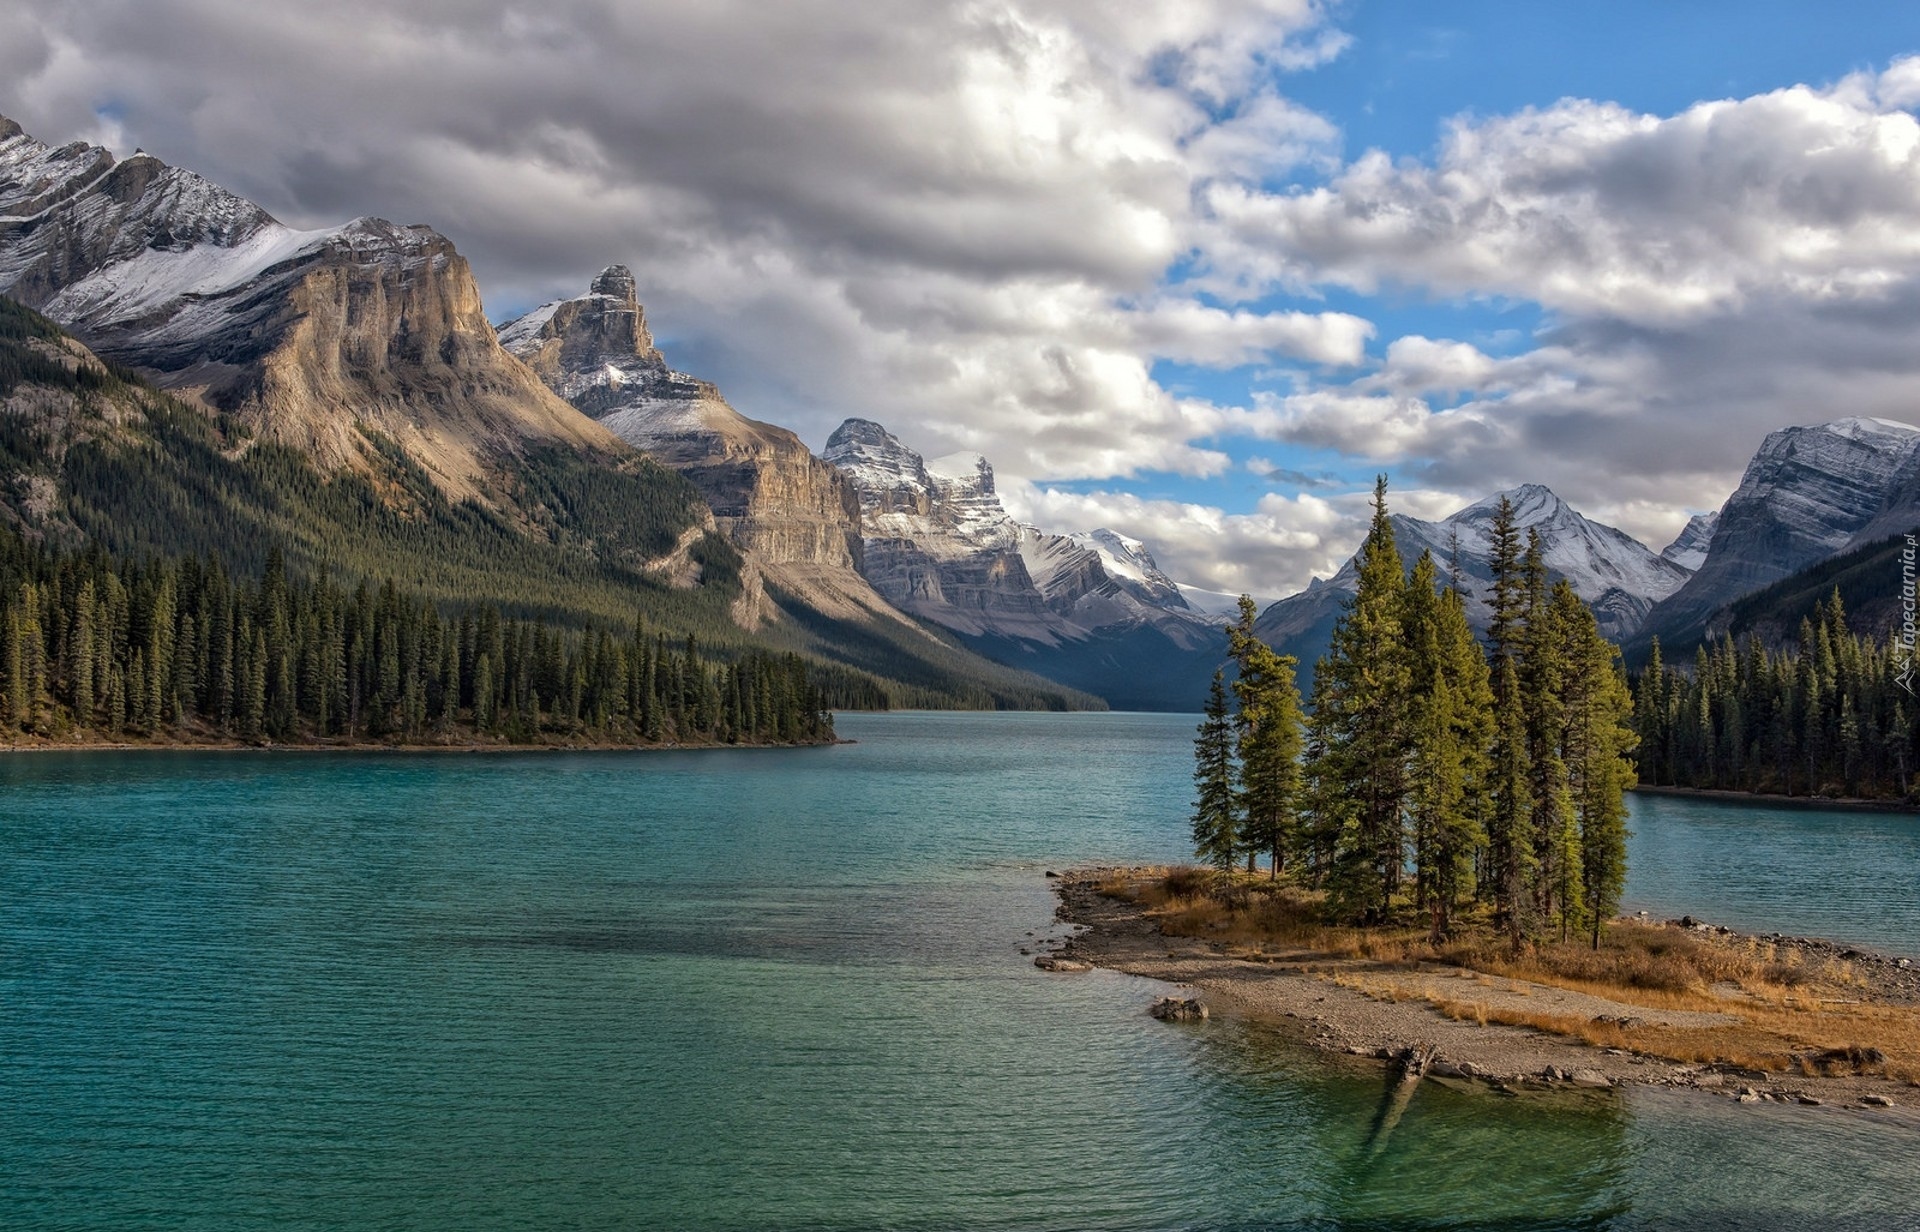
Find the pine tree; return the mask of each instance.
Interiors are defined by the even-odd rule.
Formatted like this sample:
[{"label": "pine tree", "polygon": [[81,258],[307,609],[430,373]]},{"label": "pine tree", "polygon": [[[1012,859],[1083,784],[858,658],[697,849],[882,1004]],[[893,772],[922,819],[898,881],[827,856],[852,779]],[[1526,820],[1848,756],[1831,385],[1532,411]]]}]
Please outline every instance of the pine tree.
[{"label": "pine tree", "polygon": [[1195,746],[1195,782],[1197,797],[1190,821],[1196,856],[1225,875],[1231,872],[1239,841],[1240,820],[1235,788],[1232,724],[1229,719],[1223,671],[1215,671]]},{"label": "pine tree", "polygon": [[1386,919],[1405,861],[1404,810],[1408,788],[1407,757],[1410,747],[1408,698],[1411,670],[1403,633],[1405,577],[1386,503],[1385,476],[1376,480],[1371,527],[1361,550],[1356,593],[1334,627],[1328,652],[1316,669],[1316,705],[1308,739],[1325,763],[1314,772],[1325,781],[1315,793],[1322,801],[1330,785],[1352,800],[1351,833],[1345,826],[1336,849],[1330,887],[1337,910],[1375,924]]},{"label": "pine tree", "polygon": [[1618,649],[1601,636],[1590,610],[1578,603],[1565,618],[1573,624],[1566,701],[1566,743],[1564,753],[1578,825],[1578,860],[1581,897],[1595,950],[1603,927],[1617,909],[1625,883],[1627,861],[1624,792],[1635,784],[1629,756],[1638,741],[1631,724],[1634,703],[1618,665]]},{"label": "pine tree", "polygon": [[1239,623],[1229,627],[1230,653],[1237,665],[1237,676],[1232,688],[1238,703],[1235,721],[1244,825],[1241,840],[1247,852],[1250,872],[1256,851],[1268,852],[1270,878],[1275,878],[1297,849],[1302,725],[1301,702],[1294,674],[1297,659],[1277,653],[1254,634],[1255,607],[1251,597],[1241,596]]},{"label": "pine tree", "polygon": [[1454,910],[1475,891],[1475,856],[1485,841],[1487,751],[1493,724],[1492,698],[1484,655],[1469,626],[1462,597],[1452,588],[1436,593],[1437,573],[1430,555],[1423,553],[1409,580],[1405,624],[1413,668],[1410,814],[1413,826],[1417,901],[1425,906],[1435,940],[1448,934]]}]

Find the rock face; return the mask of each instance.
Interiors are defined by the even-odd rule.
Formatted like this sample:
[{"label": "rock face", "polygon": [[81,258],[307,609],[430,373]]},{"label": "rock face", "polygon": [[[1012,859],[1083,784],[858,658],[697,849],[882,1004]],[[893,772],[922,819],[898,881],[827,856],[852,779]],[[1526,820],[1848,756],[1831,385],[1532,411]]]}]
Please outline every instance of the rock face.
[{"label": "rock face", "polygon": [[540,444],[621,451],[613,435],[575,413],[497,345],[468,265],[448,240],[429,229],[364,219],[321,231],[294,232],[254,205],[199,177],[143,154],[118,162],[108,151],[78,143],[53,150],[0,119],[0,290],[64,324],[101,355],[152,372],[162,385],[240,417],[264,437],[308,451],[326,466],[356,465],[372,451],[396,444],[451,497],[483,495],[494,457]]},{"label": "rock face", "polygon": [[[1542,485],[1529,484],[1483,499],[1436,523],[1392,514],[1397,546],[1409,571],[1423,551],[1431,551],[1444,578],[1456,560],[1471,624],[1483,632],[1490,617],[1492,528],[1501,497],[1510,499],[1524,546],[1527,531],[1537,531],[1542,541],[1543,559],[1551,579],[1566,578],[1594,611],[1603,634],[1615,640],[1631,633],[1657,601],[1677,591],[1689,578],[1688,568],[1669,557],[1659,555],[1617,529],[1586,519]],[[1335,619],[1357,588],[1357,556],[1348,560],[1330,581],[1315,580],[1307,590],[1274,604],[1262,612],[1255,629],[1278,647],[1311,664],[1324,650]]]},{"label": "rock face", "polygon": [[653,343],[630,269],[616,265],[603,270],[584,297],[548,303],[499,329],[500,343],[535,371],[556,394],[624,440],[689,476],[706,496],[723,531],[766,565],[820,566],[851,571],[859,562],[859,509],[853,489],[835,469],[815,457],[792,431],[746,418],[728,404],[712,384],[673,370]]},{"label": "rock face", "polygon": [[1649,614],[1642,633],[1676,647],[1697,640],[1716,612],[1740,597],[1847,549],[1899,495],[1901,477],[1909,472],[1920,450],[1920,429],[1887,420],[1852,418],[1819,425],[1788,428],[1769,434],[1750,463],[1739,486],[1720,511],[1704,559],[1691,579]]},{"label": "rock face", "polygon": [[1194,610],[1142,543],[1106,529],[1065,536],[1017,523],[998,500],[991,464],[975,453],[927,460],[877,423],[851,418],[831,435],[823,455],[847,476],[860,496],[863,572],[879,592],[898,608],[963,636],[971,647],[997,660],[1101,696],[1114,706],[1133,709],[1197,709],[1225,644],[1218,618]]},{"label": "rock face", "polygon": [[1693,515],[1677,537],[1661,551],[1660,555],[1690,571],[1696,571],[1704,561],[1719,517],[1719,510],[1708,513]]},{"label": "rock face", "polygon": [[850,418],[829,439],[824,456],[850,478],[859,495],[866,575],[879,591],[898,606],[961,633],[1021,638],[1045,645],[1082,639],[1102,630],[1148,624],[1162,629],[1179,642],[1217,634],[1212,621],[1191,609],[1175,583],[1158,566],[1145,544],[1107,529],[1064,536],[1017,523],[999,502],[991,464],[978,454],[958,454],[928,462],[876,422]]},{"label": "rock face", "polygon": [[849,479],[858,497],[864,575],[880,594],[898,608],[963,634],[998,633],[1052,645],[1064,632],[1030,575],[1020,549],[1021,530],[1000,505],[990,464],[977,455],[954,455],[928,463],[879,424],[850,418],[829,437],[823,456]]}]

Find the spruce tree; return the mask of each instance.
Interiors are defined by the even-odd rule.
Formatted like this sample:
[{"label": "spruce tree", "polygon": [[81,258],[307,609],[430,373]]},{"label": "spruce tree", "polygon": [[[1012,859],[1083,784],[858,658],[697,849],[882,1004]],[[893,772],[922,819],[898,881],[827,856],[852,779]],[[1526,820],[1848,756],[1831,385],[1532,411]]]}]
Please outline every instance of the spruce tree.
[{"label": "spruce tree", "polygon": [[1244,832],[1241,838],[1251,870],[1255,851],[1268,852],[1270,878],[1275,878],[1297,848],[1302,718],[1300,698],[1294,674],[1296,658],[1279,654],[1254,634],[1255,607],[1251,597],[1241,596],[1239,623],[1228,627],[1231,654],[1238,668],[1233,690],[1238,703],[1235,719]]},{"label": "spruce tree", "polygon": [[1386,479],[1376,479],[1371,525],[1360,553],[1356,593],[1334,626],[1329,649],[1316,670],[1315,744],[1329,764],[1321,771],[1353,801],[1352,833],[1343,835],[1336,853],[1331,888],[1337,909],[1372,924],[1385,920],[1404,867],[1407,757],[1411,745],[1408,702],[1411,668],[1403,631],[1405,576],[1386,502]]},{"label": "spruce tree", "polygon": [[1197,797],[1191,819],[1191,830],[1196,856],[1219,871],[1223,877],[1231,872],[1239,841],[1239,810],[1236,796],[1233,751],[1233,730],[1229,717],[1223,671],[1215,672],[1195,744],[1194,778]]},{"label": "spruce tree", "polygon": [[1430,554],[1423,553],[1409,580],[1405,624],[1412,665],[1410,790],[1409,799],[1416,869],[1416,899],[1428,912],[1432,936],[1437,940],[1449,933],[1454,909],[1474,892],[1476,855],[1485,841],[1487,749],[1493,727],[1492,700],[1484,655],[1468,624],[1461,595],[1452,588],[1437,592],[1437,572]]}]

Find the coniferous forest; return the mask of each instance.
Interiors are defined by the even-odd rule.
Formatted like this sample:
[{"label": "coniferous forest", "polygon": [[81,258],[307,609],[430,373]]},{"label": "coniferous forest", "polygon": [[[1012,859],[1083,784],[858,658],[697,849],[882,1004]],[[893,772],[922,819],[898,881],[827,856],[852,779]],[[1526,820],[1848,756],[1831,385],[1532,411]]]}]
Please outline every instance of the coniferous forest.
[{"label": "coniferous forest", "polygon": [[1899,682],[1901,664],[1895,646],[1851,631],[1837,590],[1800,624],[1797,642],[1786,650],[1769,650],[1755,637],[1738,645],[1729,637],[1697,650],[1690,673],[1666,665],[1657,642],[1635,691],[1635,723],[1641,737],[1640,776],[1649,785],[1804,796],[1898,799],[1908,797],[1915,761],[1914,698]]},{"label": "coniferous forest", "polygon": [[445,616],[432,601],[388,583],[345,587],[324,576],[296,581],[273,552],[259,581],[235,580],[217,562],[200,559],[130,563],[97,548],[65,555],[29,544],[13,532],[0,532],[0,738],[346,743],[790,743],[831,741],[833,729],[825,698],[800,657],[750,649],[724,662],[709,661],[692,634],[677,642],[635,624],[617,633],[504,616],[497,606],[482,603]]},{"label": "coniferous forest", "polygon": [[1373,522],[1360,556],[1358,588],[1317,668],[1309,716],[1302,720],[1291,657],[1277,655],[1253,637],[1251,603],[1229,638],[1237,666],[1236,713],[1229,713],[1226,687],[1218,680],[1196,743],[1196,852],[1224,871],[1240,856],[1268,855],[1271,871],[1323,892],[1334,918],[1376,925],[1410,910],[1444,938],[1466,911],[1480,910],[1518,943],[1533,935],[1597,935],[1617,906],[1626,873],[1624,791],[1633,784],[1631,699],[1616,648],[1599,634],[1592,613],[1564,581],[1549,586],[1537,538],[1522,549],[1510,504],[1503,500],[1494,529],[1492,621],[1485,647],[1473,635],[1460,591],[1441,582],[1439,565],[1426,553],[1408,574],[1396,547],[1382,483],[1376,490]]}]

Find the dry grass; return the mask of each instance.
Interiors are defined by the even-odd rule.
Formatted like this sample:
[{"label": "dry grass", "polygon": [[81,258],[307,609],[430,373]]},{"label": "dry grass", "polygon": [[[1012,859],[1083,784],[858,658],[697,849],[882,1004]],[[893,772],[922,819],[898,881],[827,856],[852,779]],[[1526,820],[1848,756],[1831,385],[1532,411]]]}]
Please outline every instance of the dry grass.
[{"label": "dry grass", "polygon": [[[1421,927],[1346,928],[1324,924],[1320,898],[1290,886],[1239,876],[1222,881],[1212,870],[1175,868],[1143,881],[1116,879],[1100,891],[1139,903],[1165,933],[1221,943],[1230,955],[1331,966],[1334,980],[1389,1001],[1423,1000],[1453,1019],[1520,1026],[1687,1063],[1727,1063],[1748,1068],[1803,1073],[1882,1073],[1897,1079],[1920,1081],[1920,1009],[1870,1003],[1854,966],[1752,938],[1723,938],[1657,925],[1619,921],[1607,930],[1597,951],[1584,941],[1530,945],[1517,953],[1482,920],[1466,920],[1458,937],[1435,946]],[[1598,1020],[1521,1003],[1533,994],[1529,985],[1568,990],[1636,1008],[1731,1015],[1736,1021],[1702,1028]],[[1463,979],[1459,995],[1441,994],[1427,983],[1391,978],[1396,972],[1430,971],[1433,964],[1456,968]]]}]

